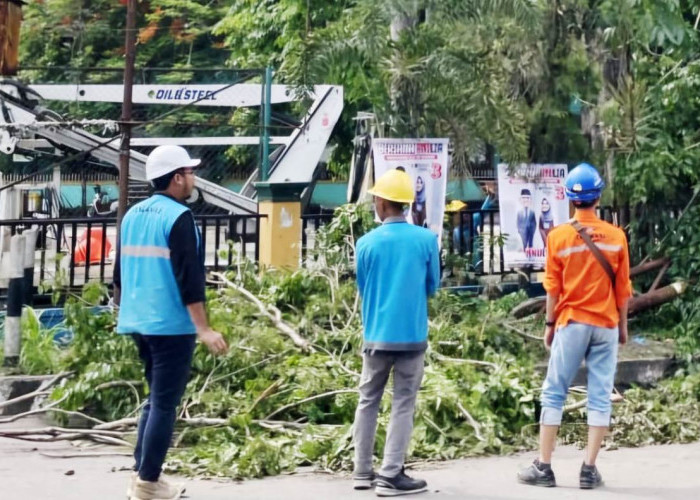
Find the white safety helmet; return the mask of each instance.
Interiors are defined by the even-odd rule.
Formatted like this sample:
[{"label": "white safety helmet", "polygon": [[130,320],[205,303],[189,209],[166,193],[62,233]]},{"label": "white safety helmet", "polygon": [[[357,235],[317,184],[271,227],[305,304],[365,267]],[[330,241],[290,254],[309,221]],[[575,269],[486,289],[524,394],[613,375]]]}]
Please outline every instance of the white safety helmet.
[{"label": "white safety helmet", "polygon": [[186,150],[182,146],[168,145],[165,145],[156,147],[149,155],[146,162],[146,179],[150,181],[161,177],[181,168],[193,168],[200,165],[201,160],[191,158]]}]

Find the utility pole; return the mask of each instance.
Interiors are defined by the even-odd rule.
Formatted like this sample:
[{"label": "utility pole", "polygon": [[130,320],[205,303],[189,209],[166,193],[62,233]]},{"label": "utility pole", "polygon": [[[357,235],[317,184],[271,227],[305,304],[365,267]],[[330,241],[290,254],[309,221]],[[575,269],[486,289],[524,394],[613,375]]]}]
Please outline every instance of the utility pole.
[{"label": "utility pole", "polygon": [[135,60],[136,0],[127,0],[127,11],[126,26],[125,49],[124,89],[121,122],[122,136],[120,151],[119,190],[119,197],[117,219],[118,230],[127,208],[129,183],[129,172],[132,107],[132,96]]},{"label": "utility pole", "polygon": [[269,176],[269,154],[270,136],[271,114],[271,92],[273,73],[271,66],[267,66],[264,73],[263,90],[263,100],[262,104],[263,114],[263,128],[261,136],[261,143],[262,147],[261,158],[261,171],[260,180],[267,183]]}]

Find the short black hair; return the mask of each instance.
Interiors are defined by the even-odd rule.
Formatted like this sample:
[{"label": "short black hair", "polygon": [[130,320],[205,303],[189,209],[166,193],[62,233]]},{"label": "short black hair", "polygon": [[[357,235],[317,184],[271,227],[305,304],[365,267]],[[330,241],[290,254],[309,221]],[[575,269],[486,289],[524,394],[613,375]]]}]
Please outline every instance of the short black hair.
[{"label": "short black hair", "polygon": [[151,182],[153,186],[156,191],[165,191],[169,186],[171,181],[177,173],[182,173],[183,169],[179,167],[179,169],[173,171],[169,173],[157,178],[152,180]]},{"label": "short black hair", "polygon": [[596,199],[588,201],[574,201],[573,203],[574,207],[579,208],[585,209],[586,208],[590,208],[596,205],[600,198],[596,198]]},{"label": "short black hair", "polygon": [[395,210],[401,212],[403,211],[406,204],[402,202],[393,201],[391,200],[387,200],[390,206]]}]

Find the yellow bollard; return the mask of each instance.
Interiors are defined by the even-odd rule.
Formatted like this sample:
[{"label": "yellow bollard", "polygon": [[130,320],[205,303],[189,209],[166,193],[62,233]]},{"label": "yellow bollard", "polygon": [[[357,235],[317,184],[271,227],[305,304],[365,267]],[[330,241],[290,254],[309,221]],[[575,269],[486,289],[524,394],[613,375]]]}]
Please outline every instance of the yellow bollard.
[{"label": "yellow bollard", "polygon": [[301,194],[307,183],[293,183],[279,184],[257,183],[256,187],[258,191],[258,213],[263,216],[260,221],[259,246],[259,260],[261,268],[271,267],[295,269],[299,267],[301,259],[301,241],[302,231],[301,208]]}]

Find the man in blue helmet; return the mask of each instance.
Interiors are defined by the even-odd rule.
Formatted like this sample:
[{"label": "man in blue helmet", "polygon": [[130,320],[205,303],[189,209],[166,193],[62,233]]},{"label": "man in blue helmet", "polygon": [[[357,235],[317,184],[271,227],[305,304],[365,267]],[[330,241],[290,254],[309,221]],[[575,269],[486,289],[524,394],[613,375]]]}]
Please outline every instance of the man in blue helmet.
[{"label": "man in blue helmet", "polygon": [[547,292],[546,312],[545,345],[551,352],[548,369],[541,396],[540,437],[540,455],[531,465],[518,474],[519,481],[526,484],[551,487],[556,485],[551,460],[569,387],[584,359],[588,372],[588,387],[587,418],[589,427],[588,444],[580,473],[579,484],[582,489],[592,489],[602,484],[602,478],[595,465],[597,456],[610,423],[611,413],[610,395],[612,391],[617,360],[618,343],[624,344],[627,339],[627,303],[631,293],[628,246],[623,230],[597,218],[596,208],[605,184],[595,167],[585,163],[574,168],[567,177],[565,185],[567,195],[575,207],[574,221],[555,227],[547,236],[547,255],[544,286]]}]

